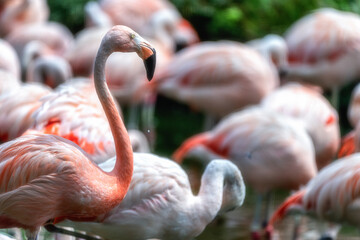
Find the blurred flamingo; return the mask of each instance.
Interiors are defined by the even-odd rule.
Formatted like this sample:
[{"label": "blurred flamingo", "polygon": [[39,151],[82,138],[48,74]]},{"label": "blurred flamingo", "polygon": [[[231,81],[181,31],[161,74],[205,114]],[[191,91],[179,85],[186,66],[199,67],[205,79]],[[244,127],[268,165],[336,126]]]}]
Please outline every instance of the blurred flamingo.
[{"label": "blurred flamingo", "polygon": [[268,34],[262,38],[249,41],[246,44],[252,47],[262,54],[268,61],[268,62],[273,63],[277,70],[278,69],[282,69],[287,66],[287,61],[288,51],[286,43],[283,37],[280,36],[275,34]]},{"label": "blurred flamingo", "polygon": [[208,119],[220,118],[230,113],[250,105],[257,104],[269,93],[278,86],[279,80],[276,72],[266,60],[266,59],[253,49],[245,45],[236,42],[226,41],[220,41],[218,42],[203,42],[187,48],[179,52],[162,68],[155,74],[154,80],[149,86],[155,89],[158,93],[188,105],[193,109],[202,111],[207,114]]},{"label": "blurred flamingo", "polygon": [[[37,41],[43,43],[47,47],[47,51],[51,51],[52,54],[61,56],[65,56],[65,53],[69,50],[72,45],[74,40],[72,34],[68,28],[63,25],[59,23],[53,22],[45,22],[47,23],[32,24],[28,24],[17,28],[12,31],[5,39],[13,46],[17,53],[20,59],[24,59],[24,51],[27,44],[33,41]],[[24,69],[24,66],[21,67]]]},{"label": "blurred flamingo", "polygon": [[284,81],[302,81],[320,86],[325,89],[330,89],[333,91],[332,102],[337,108],[338,97],[337,90],[341,87],[360,76],[359,66],[360,60],[359,48],[360,36],[360,19],[358,15],[329,8],[319,9],[295,22],[286,32],[285,37],[288,46],[289,54],[289,65],[281,70],[286,76]]},{"label": "blurred flamingo", "polygon": [[19,79],[11,73],[7,71],[0,69],[0,96],[9,92],[20,87],[21,83]]},{"label": "blurred flamingo", "polygon": [[15,51],[11,45],[6,41],[2,39],[0,39],[0,70],[4,70],[8,71],[12,74],[17,78],[20,79],[20,63],[17,55]]},{"label": "blurred flamingo", "polygon": [[24,71],[26,72],[25,82],[40,82],[52,88],[54,88],[70,79],[72,75],[71,67],[67,60],[59,55],[53,54],[51,49],[45,44],[39,41],[32,41],[27,43],[24,49],[23,64]]},{"label": "blurred flamingo", "polygon": [[313,142],[315,150],[317,166],[320,169],[335,159],[340,143],[340,129],[338,115],[335,109],[331,105],[325,97],[311,87],[297,83],[288,83],[277,89],[264,98],[261,104],[267,109],[273,110],[295,118],[301,121],[304,125]]},{"label": "blurred flamingo", "polygon": [[26,234],[29,239],[36,239],[40,226],[50,223],[56,223],[62,220],[67,219],[78,221],[91,221],[101,214],[108,212],[122,201],[130,184],[133,170],[133,154],[125,127],[117,111],[113,100],[105,82],[104,68],[107,57],[114,51],[135,52],[143,59],[148,72],[147,76],[151,80],[155,65],[153,57],[154,51],[150,45],[135,32],[124,26],[115,26],[106,35],[99,49],[99,53],[95,62],[95,84],[99,98],[108,117],[115,143],[117,156],[114,169],[110,172],[104,172],[91,162],[81,148],[67,140],[57,136],[45,134],[29,134],[8,142],[0,146],[1,171],[0,218],[0,228],[19,227],[26,229]]},{"label": "blurred flamingo", "polygon": [[145,36],[159,41],[170,51],[174,51],[179,48],[189,46],[199,41],[198,34],[189,22],[183,18],[174,5],[170,1],[164,0],[100,0],[99,3],[101,8],[111,19],[114,24],[122,24],[130,27],[141,34]]},{"label": "blurred flamingo", "polygon": [[[245,183],[254,188],[258,196],[254,219],[251,228],[253,239],[259,239],[260,221],[263,216],[260,216],[262,196],[269,198],[271,190],[279,188],[288,189],[297,189],[302,185],[308,182],[317,172],[314,149],[310,138],[301,124],[291,118],[260,107],[252,107],[241,111],[231,114],[223,119],[211,130],[194,136],[186,140],[175,152],[173,156],[176,162],[180,162],[186,157],[192,156],[204,160],[215,158],[219,156],[229,159],[237,165],[242,172],[244,177]],[[265,224],[267,221],[269,206],[267,206],[264,219]]]},{"label": "blurred flamingo", "polygon": [[[359,206],[358,202],[359,196],[359,186],[358,182],[360,174],[360,154],[354,154],[338,160],[325,167],[305,186],[299,191],[294,193],[280,205],[273,215],[269,223],[268,229],[271,230],[274,224],[281,219],[288,213],[295,209],[298,212],[305,213],[323,220],[341,224],[345,223],[360,227],[359,212]],[[334,238],[325,238],[329,240]]]},{"label": "blurred flamingo", "polygon": [[[65,221],[58,225],[73,227],[77,230],[84,231],[88,234],[94,234],[106,239],[116,239],[120,236],[126,236],[126,239],[191,239],[200,234],[216,215],[229,211],[241,206],[245,197],[245,187],[240,170],[230,161],[221,159],[210,161],[203,174],[199,194],[195,197],[192,192],[188,177],[182,168],[171,160],[154,155],[134,153],[134,174],[127,194],[123,201],[104,216],[99,216],[98,223],[92,222],[77,222]],[[111,170],[116,160],[111,159],[99,165],[105,171]]]},{"label": "blurred flamingo", "polygon": [[[60,136],[75,143],[83,149],[89,156],[94,163],[99,163],[104,161],[115,155],[115,150],[114,139],[112,136],[110,126],[103,110],[101,104],[96,95],[95,87],[89,79],[74,79],[65,84],[61,85],[53,93],[49,94],[41,99],[41,104],[32,115],[33,123],[30,127],[30,131],[35,130],[42,133]],[[122,111],[117,107],[118,111]]]},{"label": "blurred flamingo", "polygon": [[20,136],[32,125],[34,120],[31,115],[37,110],[37,108],[42,105],[40,99],[51,92],[51,89],[43,85],[39,84],[24,84],[18,87],[14,90],[0,95],[0,142],[4,142],[15,139]]},{"label": "blurred flamingo", "polygon": [[21,26],[28,24],[38,23],[42,23],[47,21],[49,16],[49,9],[46,0],[4,0],[0,12],[0,36],[4,37],[5,36],[15,29]]}]

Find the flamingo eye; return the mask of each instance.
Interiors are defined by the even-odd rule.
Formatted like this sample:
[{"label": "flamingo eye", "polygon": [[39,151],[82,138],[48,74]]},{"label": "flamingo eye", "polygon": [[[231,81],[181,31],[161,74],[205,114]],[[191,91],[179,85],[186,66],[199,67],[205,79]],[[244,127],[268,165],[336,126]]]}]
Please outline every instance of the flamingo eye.
[{"label": "flamingo eye", "polygon": [[135,34],[133,33],[131,33],[130,36],[131,39],[134,39],[135,38]]}]

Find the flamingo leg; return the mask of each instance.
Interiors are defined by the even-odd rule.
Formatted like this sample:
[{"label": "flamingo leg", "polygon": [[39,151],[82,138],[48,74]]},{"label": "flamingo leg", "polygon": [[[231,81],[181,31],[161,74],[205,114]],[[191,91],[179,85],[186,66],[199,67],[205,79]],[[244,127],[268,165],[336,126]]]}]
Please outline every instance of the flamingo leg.
[{"label": "flamingo leg", "polygon": [[204,124],[203,131],[208,131],[214,127],[217,121],[215,116],[208,114],[205,115]]},{"label": "flamingo leg", "polygon": [[127,126],[128,129],[139,129],[139,123],[138,118],[139,120],[139,115],[138,110],[139,112],[139,107],[137,103],[131,103],[129,107],[129,110]]},{"label": "flamingo leg", "polygon": [[259,240],[261,237],[259,232],[261,228],[260,224],[261,212],[263,199],[263,195],[261,194],[256,194],[256,200],[255,211],[253,219],[251,226],[251,236],[252,240]]},{"label": "flamingo leg", "polygon": [[154,120],[155,106],[157,95],[155,94],[148,94],[146,97],[145,101],[144,101],[141,115],[142,119],[144,132],[147,137],[148,141],[149,139],[150,150],[153,151],[155,146],[156,138],[155,125]]},{"label": "flamingo leg", "polygon": [[67,235],[74,236],[74,237],[86,240],[100,240],[100,238],[89,236],[78,232],[72,231],[57,227],[55,225],[51,224],[48,224],[43,227],[48,231],[54,233],[58,233]]},{"label": "flamingo leg", "polygon": [[331,93],[331,103],[333,107],[337,110],[339,109],[339,88],[338,86],[334,86],[333,88],[332,86]]},{"label": "flamingo leg", "polygon": [[271,207],[273,204],[273,199],[272,195],[273,196],[272,192],[268,192],[267,194],[266,192],[265,199],[265,205],[264,216],[262,224],[262,228],[265,228],[267,226],[270,216]]}]

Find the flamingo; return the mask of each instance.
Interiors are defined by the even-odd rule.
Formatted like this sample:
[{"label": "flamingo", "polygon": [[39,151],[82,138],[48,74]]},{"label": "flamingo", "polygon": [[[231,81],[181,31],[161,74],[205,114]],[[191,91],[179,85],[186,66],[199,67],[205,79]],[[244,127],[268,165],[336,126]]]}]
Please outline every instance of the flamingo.
[{"label": "flamingo", "polygon": [[315,150],[317,166],[320,169],[335,159],[340,143],[340,129],[338,115],[335,109],[331,105],[325,97],[314,89],[298,83],[288,83],[277,89],[263,99],[261,105],[266,108],[295,118],[303,122],[304,125],[313,142]]},{"label": "flamingo", "polygon": [[[202,176],[201,185],[198,195],[194,196],[192,192],[188,177],[182,168],[172,160],[152,154],[134,153],[134,172],[128,193],[122,202],[105,215],[99,217],[97,222],[79,222],[65,221],[57,225],[72,227],[77,230],[84,231],[88,234],[94,234],[106,239],[118,239],[125,235],[127,239],[148,239],[152,238],[163,239],[192,239],[201,233],[210,222],[218,215],[241,206],[245,197],[245,187],[240,170],[228,160],[218,159],[211,161],[207,166]],[[111,170],[115,162],[113,158],[99,165],[105,171]]]},{"label": "flamingo", "polygon": [[[267,199],[271,190],[279,188],[288,189],[297,189],[302,185],[308,182],[317,172],[314,149],[310,138],[301,124],[291,118],[258,106],[246,109],[229,115],[220,121],[212,130],[198,134],[189,138],[177,149],[173,155],[175,161],[180,162],[186,157],[193,156],[205,161],[219,156],[225,158],[229,159],[237,165],[242,172],[244,177],[245,183],[252,187],[258,194],[258,199],[253,222],[251,226],[252,235],[254,239],[258,239],[260,227],[259,222],[262,196],[267,195]],[[267,222],[267,215],[263,221]]]},{"label": "flamingo", "polygon": [[288,213],[294,210],[334,223],[340,224],[345,223],[358,227],[360,227],[359,211],[359,186],[358,182],[360,174],[360,154],[355,154],[339,159],[325,167],[305,186],[298,191],[294,193],[283,202],[274,213],[267,228],[271,230],[274,224],[281,219]]},{"label": "flamingo", "polygon": [[112,136],[110,126],[100,103],[97,98],[95,88],[89,79],[80,78],[74,79],[65,84],[60,85],[57,90],[45,96],[41,100],[41,105],[36,109],[32,115],[33,123],[29,128],[30,132],[34,130],[41,133],[57,135],[72,141],[82,148],[89,156],[94,163],[99,163],[104,161],[115,155],[115,151],[114,140]]},{"label": "flamingo", "polygon": [[47,4],[46,0],[6,0],[0,11],[0,36],[4,37],[12,31],[17,28],[27,24],[38,23],[42,23],[48,20],[49,14],[49,8]]},{"label": "flamingo", "polygon": [[20,87],[21,83],[19,79],[11,73],[2,69],[0,69],[0,96],[11,91]]},{"label": "flamingo", "polygon": [[189,21],[183,18],[174,5],[170,1],[164,0],[114,0],[101,0],[99,3],[101,8],[111,19],[114,24],[123,24],[129,26],[144,36],[160,41],[168,50],[172,52],[182,47],[191,45],[200,41],[197,33]]},{"label": "flamingo", "polygon": [[220,41],[216,42],[203,42],[179,51],[164,67],[160,68],[155,75],[154,80],[149,86],[153,88],[160,94],[188,105],[193,109],[206,113],[208,118],[205,120],[220,118],[230,113],[250,105],[258,104],[263,98],[277,87],[279,82],[277,74],[268,62],[255,50],[245,45],[236,42],[228,41]]},{"label": "flamingo", "polygon": [[319,9],[295,22],[285,33],[285,39],[288,46],[289,56],[288,58],[289,62],[288,66],[282,69],[282,73],[286,76],[283,81],[293,81],[291,80],[301,81],[317,85],[327,90],[332,90],[332,102],[337,108],[337,90],[341,87],[360,76],[359,67],[360,57],[359,50],[360,46],[358,43],[360,39],[360,19],[358,15],[329,8]]},{"label": "flamingo", "polygon": [[0,39],[0,68],[1,70],[5,70],[13,74],[16,78],[20,78],[20,63],[17,55],[13,47],[6,41],[2,39]]},{"label": "flamingo", "polygon": [[288,51],[286,43],[283,37],[280,36],[275,34],[269,34],[260,39],[256,39],[246,42],[246,44],[252,47],[258,51],[266,58],[267,58],[268,62],[273,63],[277,70],[278,69],[282,69],[288,65],[287,61]]},{"label": "flamingo", "polygon": [[13,46],[17,53],[19,57],[19,59],[23,59],[24,54],[24,50],[28,43],[34,41],[38,41],[42,43],[47,46],[49,50],[51,50],[53,54],[61,56],[65,56],[65,54],[71,47],[74,41],[73,36],[69,29],[65,26],[56,22],[45,22],[47,23],[29,24],[14,29],[11,33],[7,35],[5,39]]},{"label": "flamingo", "polygon": [[23,134],[26,130],[32,126],[34,119],[33,121],[32,115],[37,109],[41,104],[40,99],[46,95],[50,94],[51,90],[47,87],[41,84],[34,84],[24,84],[16,88],[16,89],[0,95],[0,142],[4,142],[15,139]]},{"label": "flamingo", "polygon": [[68,140],[54,135],[44,134],[28,134],[11,141],[5,143],[0,146],[0,175],[1,179],[0,196],[0,228],[18,227],[26,229],[27,239],[36,239],[40,227],[50,222],[56,223],[62,220],[67,219],[78,221],[91,221],[101,214],[107,213],[122,201],[129,187],[133,170],[133,154],[128,136],[124,125],[118,113],[113,99],[106,85],[104,67],[108,57],[113,51],[128,52],[136,52],[144,61],[147,71],[147,77],[151,79],[154,71],[155,63],[154,58],[155,50],[139,35],[128,27],[122,26],[114,26],[105,36],[100,47],[94,66],[94,81],[99,99],[107,115],[116,146],[116,161],[115,166],[111,172],[104,172],[98,166],[91,162],[82,149]]}]

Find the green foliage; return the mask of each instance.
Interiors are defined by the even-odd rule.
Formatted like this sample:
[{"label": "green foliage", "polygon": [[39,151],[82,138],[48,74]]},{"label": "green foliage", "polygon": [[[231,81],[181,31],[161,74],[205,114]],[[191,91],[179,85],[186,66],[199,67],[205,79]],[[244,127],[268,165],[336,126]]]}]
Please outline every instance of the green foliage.
[{"label": "green foliage", "polygon": [[83,29],[84,25],[84,5],[90,0],[75,0],[77,1],[67,0],[56,1],[52,0],[52,1],[49,0],[48,3],[50,10],[51,14],[50,15],[50,20],[53,21],[59,22],[65,25],[74,33],[75,33]]}]

